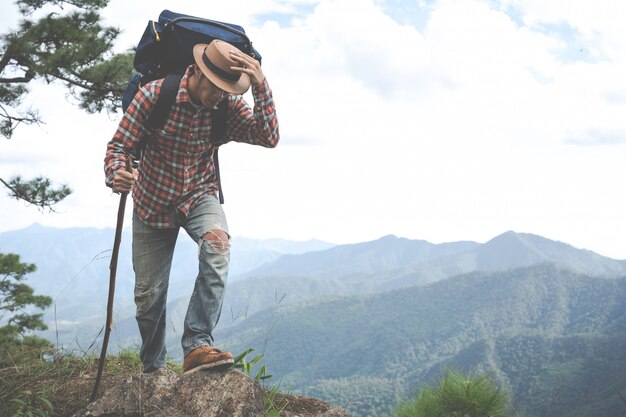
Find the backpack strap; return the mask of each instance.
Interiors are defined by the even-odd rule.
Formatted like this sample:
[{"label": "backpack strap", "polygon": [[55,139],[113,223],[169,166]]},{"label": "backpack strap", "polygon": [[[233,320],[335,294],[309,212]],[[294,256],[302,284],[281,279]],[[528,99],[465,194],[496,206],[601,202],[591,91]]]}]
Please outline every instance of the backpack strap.
[{"label": "backpack strap", "polygon": [[[161,128],[165,123],[168,115],[175,102],[176,98],[183,75],[179,73],[173,73],[166,76],[161,86],[159,95],[155,104],[145,124],[152,130]],[[228,104],[228,100],[222,100],[215,109],[211,109],[212,126],[211,135],[211,140],[215,145],[213,156],[220,203],[224,204],[224,199],[221,182],[218,152],[219,146],[224,143],[227,122]],[[152,135],[147,135],[140,141],[139,148],[139,155],[141,155],[145,147],[152,140]]]},{"label": "backpack strap", "polygon": [[161,85],[160,92],[154,105],[153,108],[148,116],[144,126],[148,132],[143,135],[132,154],[136,163],[143,157],[145,148],[154,141],[154,130],[161,128],[164,124],[171,108],[175,102],[176,97],[183,74],[181,73],[174,73],[167,75]]},{"label": "backpack strap", "polygon": [[156,102],[149,116],[148,117],[147,124],[151,129],[156,129],[163,127],[170,110],[175,102],[176,98],[183,75],[180,73],[174,73],[172,74],[168,74],[161,85],[160,92]]},{"label": "backpack strap", "polygon": [[228,107],[228,100],[226,99],[220,102],[216,108],[211,110],[212,125],[211,138],[212,141],[215,145],[213,156],[218,186],[219,198],[220,204],[224,204],[224,197],[222,188],[218,154],[219,146],[224,143],[226,130]]}]

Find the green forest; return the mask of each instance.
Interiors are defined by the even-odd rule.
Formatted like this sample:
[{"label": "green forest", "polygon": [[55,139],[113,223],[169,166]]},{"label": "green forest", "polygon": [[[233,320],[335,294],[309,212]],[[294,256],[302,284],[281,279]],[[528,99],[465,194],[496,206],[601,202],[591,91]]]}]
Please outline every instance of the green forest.
[{"label": "green forest", "polygon": [[[442,248],[389,237],[380,240],[280,258],[277,262],[230,285],[224,319],[215,335],[219,347],[238,353],[251,348],[262,356],[273,383],[290,392],[314,397],[347,408],[353,416],[392,416],[396,407],[437,384],[449,371],[488,376],[508,397],[513,415],[536,417],[560,416],[571,417],[620,415],[626,408],[623,397],[626,392],[626,305],[626,277],[621,273],[622,263],[534,236],[507,233],[484,245],[454,245]],[[98,349],[97,333],[103,322],[97,316],[93,322],[51,329],[41,334],[56,345],[63,340],[62,349]],[[488,253],[494,258],[504,245],[510,250],[508,267],[444,276],[432,283],[433,270],[439,271],[444,258],[450,267],[471,264],[481,257],[481,266],[490,265]],[[112,352],[132,350],[137,340],[135,319],[118,306],[120,320],[115,321],[114,334],[120,338],[112,344]],[[187,301],[178,297],[167,306],[170,323],[181,323]],[[182,362],[176,351],[180,335],[172,325],[169,343],[172,362]],[[49,233],[45,228],[30,229],[25,242],[41,241],[43,255],[48,251],[37,233]],[[18,272],[19,278],[37,284],[29,278],[38,272],[32,264],[25,264]],[[552,261],[519,266],[530,259],[524,253]],[[39,262],[38,255],[33,257],[46,273],[41,279],[50,276],[50,263]],[[88,230],[81,231],[85,243],[81,247],[89,247]],[[81,298],[90,296],[89,288],[81,285]],[[303,261],[305,273],[297,274],[298,261]],[[17,260],[13,258],[6,271],[15,270]],[[69,312],[77,312],[81,305],[69,305]],[[13,347],[19,347],[19,335],[14,334]],[[372,258],[367,266],[360,263],[364,256]],[[410,264],[412,250],[420,260]],[[586,256],[589,261],[583,269],[580,259]],[[41,305],[51,308],[46,297]],[[376,256],[387,260],[378,265]],[[129,283],[121,281],[120,292]],[[37,291],[31,297],[50,293]],[[431,255],[419,254],[420,247]],[[513,249],[511,243],[524,243]]]},{"label": "green forest", "polygon": [[448,279],[434,284],[366,296],[355,296],[294,306],[281,306],[261,312],[239,324],[224,330],[219,336],[227,341],[226,346],[234,350],[239,346],[251,346],[264,353],[275,377],[297,391],[347,407],[355,415],[364,417],[388,415],[399,400],[410,397],[421,387],[433,384],[448,368],[485,372],[511,393],[514,409],[521,415],[530,417],[567,416],[614,416],[626,409],[620,395],[626,393],[626,279],[610,279],[586,276],[547,264],[492,273],[477,272]]}]

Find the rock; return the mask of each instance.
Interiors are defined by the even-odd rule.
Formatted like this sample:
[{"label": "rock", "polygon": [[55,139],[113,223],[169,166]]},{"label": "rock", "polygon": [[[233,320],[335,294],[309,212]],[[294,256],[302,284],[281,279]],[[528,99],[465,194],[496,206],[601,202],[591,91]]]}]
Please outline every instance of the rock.
[{"label": "rock", "polygon": [[118,386],[105,392],[101,398],[88,405],[84,411],[77,413],[74,417],[122,417],[126,416],[183,417],[263,417],[263,393],[257,382],[249,378],[240,372],[233,370],[218,372],[199,371],[188,375],[180,376],[169,369],[161,369],[153,373],[134,375]]},{"label": "rock", "polygon": [[[265,393],[256,381],[233,369],[219,372],[200,371],[182,376],[169,369],[161,369],[151,374],[136,374],[130,376],[116,387],[106,390],[101,397],[72,417],[134,417],[139,416],[164,417],[264,417],[263,400]],[[281,417],[348,417],[347,411],[312,398],[277,393],[273,400],[282,410]]]},{"label": "rock", "polygon": [[317,399],[307,397],[290,395],[278,394],[276,400],[277,403],[285,406],[281,414],[282,417],[348,417],[348,411],[337,406],[333,406]]}]

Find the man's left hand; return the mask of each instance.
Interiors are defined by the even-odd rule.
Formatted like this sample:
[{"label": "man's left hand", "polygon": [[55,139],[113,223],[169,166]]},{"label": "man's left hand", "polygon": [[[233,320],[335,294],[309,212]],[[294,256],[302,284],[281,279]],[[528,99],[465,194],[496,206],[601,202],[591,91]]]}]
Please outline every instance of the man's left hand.
[{"label": "man's left hand", "polygon": [[255,86],[259,85],[265,81],[265,77],[262,71],[259,61],[252,57],[238,50],[235,49],[230,51],[230,57],[234,60],[238,62],[241,66],[232,66],[231,68],[232,70],[247,74],[250,78],[252,85]]}]

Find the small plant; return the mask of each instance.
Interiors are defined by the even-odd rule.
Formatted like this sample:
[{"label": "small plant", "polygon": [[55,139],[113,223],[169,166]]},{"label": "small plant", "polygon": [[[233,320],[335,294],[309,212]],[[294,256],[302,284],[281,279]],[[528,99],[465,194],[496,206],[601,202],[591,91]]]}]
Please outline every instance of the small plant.
[{"label": "small plant", "polygon": [[266,417],[281,417],[284,410],[288,405],[288,401],[279,395],[279,389],[280,383],[266,390],[265,395],[263,399],[264,410],[266,410]]},{"label": "small plant", "polygon": [[241,370],[244,374],[251,378],[253,378],[258,382],[264,381],[272,377],[272,375],[268,375],[266,365],[262,365],[259,369],[254,377],[252,375],[252,370],[255,365],[263,360],[264,356],[261,354],[257,355],[248,361],[247,356],[255,350],[251,348],[249,348],[234,358],[234,367]]},{"label": "small plant", "polygon": [[53,411],[52,403],[45,397],[41,391],[34,393],[30,390],[25,390],[20,392],[18,396],[10,400],[11,405],[13,409],[11,415],[14,417],[48,417]]},{"label": "small plant", "polygon": [[399,406],[394,413],[394,417],[428,417],[441,416],[486,417],[508,417],[506,410],[508,399],[507,393],[496,387],[487,374],[473,375],[466,375],[461,372],[451,370],[447,370],[445,376],[441,378],[436,388],[424,388],[413,401],[409,401]]},{"label": "small plant", "polygon": [[[263,360],[264,355],[260,354],[255,356],[249,361],[247,356],[255,350],[251,348],[249,348],[234,358],[234,367],[240,370],[249,377],[254,379],[258,382],[263,383],[272,377],[272,375],[267,374],[267,370],[266,365],[262,364],[253,377],[253,368]],[[263,403],[266,417],[281,417],[282,411],[286,408],[288,404],[286,400],[281,398],[279,392],[280,383],[271,387],[263,386],[265,393],[263,399]]]}]

